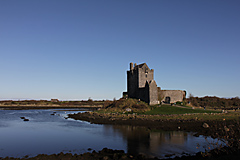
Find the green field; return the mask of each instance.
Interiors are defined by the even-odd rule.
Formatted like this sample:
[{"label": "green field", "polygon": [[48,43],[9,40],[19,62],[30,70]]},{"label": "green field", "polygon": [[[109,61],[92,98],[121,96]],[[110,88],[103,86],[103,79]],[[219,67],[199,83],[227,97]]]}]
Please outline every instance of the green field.
[{"label": "green field", "polygon": [[193,109],[189,107],[190,108],[182,108],[174,106],[166,105],[162,105],[161,107],[157,107],[152,110],[146,112],[143,114],[151,115],[162,114],[166,115],[173,114],[177,114],[194,113],[220,113],[220,111],[202,110],[204,109]]}]

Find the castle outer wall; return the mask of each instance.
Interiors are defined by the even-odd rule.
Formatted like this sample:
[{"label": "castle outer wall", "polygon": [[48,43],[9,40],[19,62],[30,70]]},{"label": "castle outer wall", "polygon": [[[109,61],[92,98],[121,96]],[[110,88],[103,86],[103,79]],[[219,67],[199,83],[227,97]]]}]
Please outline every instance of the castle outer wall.
[{"label": "castle outer wall", "polygon": [[159,94],[161,100],[160,100],[161,102],[170,103],[182,102],[183,100],[186,96],[186,92],[181,90],[159,90],[158,94]]}]

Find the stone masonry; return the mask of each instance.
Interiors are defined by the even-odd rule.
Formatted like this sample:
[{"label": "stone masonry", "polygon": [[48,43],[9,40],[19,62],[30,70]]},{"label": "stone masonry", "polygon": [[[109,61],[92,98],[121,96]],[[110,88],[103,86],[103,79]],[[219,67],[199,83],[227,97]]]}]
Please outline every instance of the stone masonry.
[{"label": "stone masonry", "polygon": [[161,90],[159,86],[158,88],[157,85],[154,79],[154,70],[149,68],[146,63],[141,64],[137,65],[136,62],[133,67],[133,63],[130,63],[130,69],[127,73],[127,92],[123,92],[124,96],[126,96],[126,95],[130,98],[134,98],[142,100],[151,105],[159,104],[161,102],[170,103],[174,103],[178,101],[183,101],[183,97],[184,99],[186,95],[186,91],[176,90]]}]

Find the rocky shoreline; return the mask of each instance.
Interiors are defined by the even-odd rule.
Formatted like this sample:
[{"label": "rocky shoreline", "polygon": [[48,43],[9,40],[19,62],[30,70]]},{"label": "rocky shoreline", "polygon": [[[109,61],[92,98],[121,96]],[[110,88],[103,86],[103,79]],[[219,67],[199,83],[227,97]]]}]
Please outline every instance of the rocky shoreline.
[{"label": "rocky shoreline", "polygon": [[[162,130],[169,131],[178,131],[195,132],[196,134],[194,135],[201,135],[210,136],[214,138],[217,138],[224,127],[225,126],[230,125],[237,122],[231,120],[225,121],[227,120],[215,121],[206,120],[186,119],[175,119],[170,117],[173,115],[169,115],[167,116],[171,118],[156,118],[155,116],[150,115],[146,115],[124,114],[115,114],[113,113],[109,114],[109,113],[105,114],[93,112],[85,112],[83,113],[71,114],[67,117],[77,120],[87,121],[91,123],[98,124],[104,124],[123,125],[142,126],[146,127],[151,130],[152,129]],[[167,115],[163,115],[161,116],[165,116]]]},{"label": "rocky shoreline", "polygon": [[[126,153],[122,150],[114,150],[106,148],[101,149],[103,150],[96,152],[94,149],[90,154],[90,152],[79,154],[63,153],[48,155],[44,154],[40,154],[34,157],[30,157],[26,156],[23,158],[17,158],[9,157],[1,158],[0,156],[0,160],[160,160],[157,158],[148,158],[143,155],[139,154],[140,155],[133,155]],[[194,159],[195,160],[214,160],[218,159],[220,160],[225,159],[238,160],[240,155],[235,153],[230,155],[220,154],[216,155],[213,151],[205,155],[200,152],[193,156],[184,156],[172,158],[165,158],[168,160],[190,160]]]},{"label": "rocky shoreline", "polygon": [[[30,157],[26,156],[23,158],[17,158],[9,157],[1,158],[0,156],[0,160],[161,160],[157,158],[152,158],[144,157],[146,156],[140,154],[138,155],[133,155],[126,153],[122,150],[116,150],[105,148],[101,149],[103,150],[97,152],[94,150],[91,152],[80,154],[62,153],[49,155],[45,154],[40,154],[34,157]],[[224,154],[216,154],[213,149],[211,152],[205,153],[198,152],[196,155],[190,156],[192,155],[172,158],[167,158],[166,156],[165,160],[193,160],[191,159],[198,160],[217,160],[215,159],[221,160],[225,160],[229,159],[234,160],[238,160],[240,156],[240,153]]]}]

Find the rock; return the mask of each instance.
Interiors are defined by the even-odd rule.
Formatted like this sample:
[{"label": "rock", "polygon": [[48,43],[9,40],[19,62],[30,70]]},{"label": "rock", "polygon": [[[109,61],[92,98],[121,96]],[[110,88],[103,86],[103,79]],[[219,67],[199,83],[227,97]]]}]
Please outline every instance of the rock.
[{"label": "rock", "polygon": [[25,117],[20,117],[21,119],[25,119]]},{"label": "rock", "polygon": [[209,128],[209,125],[206,123],[204,123],[203,126],[203,128]]},{"label": "rock", "polygon": [[132,110],[129,108],[126,109],[127,112],[131,112]]},{"label": "rock", "polygon": [[119,159],[120,155],[118,153],[114,153],[113,155],[113,159]]},{"label": "rock", "polygon": [[227,132],[231,129],[227,128],[227,126],[224,126],[224,130]]},{"label": "rock", "polygon": [[29,119],[25,119],[22,121],[29,121]]},{"label": "rock", "polygon": [[121,159],[123,160],[127,160],[128,159],[127,155],[123,154],[125,155],[122,155]]},{"label": "rock", "polygon": [[104,156],[103,159],[104,160],[108,160],[111,159],[107,156]]},{"label": "rock", "polygon": [[175,155],[176,154],[166,154],[165,157],[171,157]]}]

